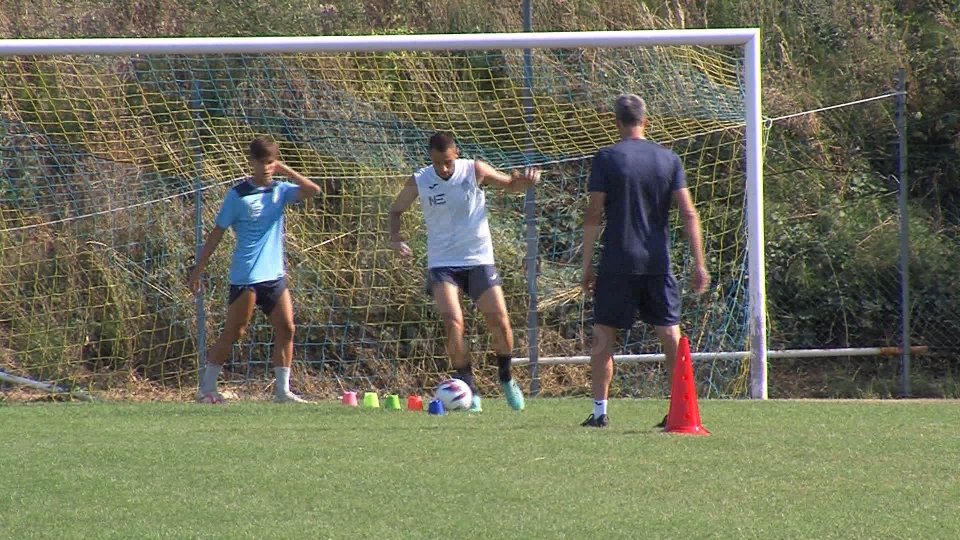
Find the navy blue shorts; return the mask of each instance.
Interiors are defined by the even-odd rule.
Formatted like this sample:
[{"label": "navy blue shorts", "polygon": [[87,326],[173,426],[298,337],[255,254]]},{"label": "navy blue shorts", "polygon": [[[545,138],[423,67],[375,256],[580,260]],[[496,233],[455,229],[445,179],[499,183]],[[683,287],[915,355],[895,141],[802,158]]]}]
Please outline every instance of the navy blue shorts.
[{"label": "navy blue shorts", "polygon": [[594,295],[594,323],[621,329],[628,329],[632,327],[636,317],[646,323],[656,326],[671,326],[679,324],[680,308],[680,292],[675,279],[671,274],[639,275],[628,274],[604,273],[597,277]]},{"label": "navy blue shorts", "polygon": [[487,290],[494,286],[502,285],[502,279],[495,265],[476,265],[478,266],[454,267],[436,267],[427,269],[426,291],[428,295],[432,295],[433,286],[437,283],[444,282],[456,285],[460,291],[468,294],[474,302]]},{"label": "navy blue shorts", "polygon": [[256,305],[260,307],[264,314],[269,315],[280,299],[284,291],[287,290],[287,284],[285,278],[245,285],[230,285],[229,298],[228,304],[232,304],[245,290],[253,290],[256,298]]}]

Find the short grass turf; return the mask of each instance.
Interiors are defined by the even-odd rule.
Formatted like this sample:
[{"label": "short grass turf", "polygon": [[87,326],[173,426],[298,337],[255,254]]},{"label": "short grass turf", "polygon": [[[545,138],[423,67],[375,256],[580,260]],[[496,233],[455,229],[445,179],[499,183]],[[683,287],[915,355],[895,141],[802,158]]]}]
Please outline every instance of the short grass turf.
[{"label": "short grass turf", "polygon": [[613,400],[610,405],[611,426],[603,430],[578,426],[593,408],[588,399],[530,399],[526,410],[515,414],[502,400],[486,399],[482,415],[456,413],[440,417],[415,412],[355,409],[332,403],[298,405],[245,402],[216,406],[181,403],[57,403],[0,405],[0,538],[487,538],[960,538],[960,401],[700,401],[700,411],[711,437],[667,435],[652,427],[665,413],[665,401]]}]

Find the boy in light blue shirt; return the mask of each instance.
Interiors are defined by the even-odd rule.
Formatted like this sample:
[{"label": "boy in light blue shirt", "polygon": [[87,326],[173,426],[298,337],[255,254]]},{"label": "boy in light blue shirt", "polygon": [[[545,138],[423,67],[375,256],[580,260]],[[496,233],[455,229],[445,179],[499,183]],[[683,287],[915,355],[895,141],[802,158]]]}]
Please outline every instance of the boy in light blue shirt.
[{"label": "boy in light blue shirt", "polygon": [[[199,295],[203,270],[228,228],[232,228],[237,239],[229,274],[230,289],[226,322],[222,333],[207,353],[206,366],[202,373],[197,401],[204,403],[221,403],[225,400],[217,390],[217,380],[234,343],[240,339],[251,319],[255,307],[259,306],[269,320],[275,332],[272,360],[276,376],[274,402],[307,402],[289,389],[290,368],[292,364],[294,326],[292,300],[285,281],[284,250],[284,210],[286,206],[318,194],[321,188],[280,161],[277,144],[265,137],[257,137],[249,144],[249,159],[253,174],[228,192],[217,216],[214,229],[208,234],[188,283],[191,291]],[[285,176],[291,181],[274,181],[275,172]]]}]

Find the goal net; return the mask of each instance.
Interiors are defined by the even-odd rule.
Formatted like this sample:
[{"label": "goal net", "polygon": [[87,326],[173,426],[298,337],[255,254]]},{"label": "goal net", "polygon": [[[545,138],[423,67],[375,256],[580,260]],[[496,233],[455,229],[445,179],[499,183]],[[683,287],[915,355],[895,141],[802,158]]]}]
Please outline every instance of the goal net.
[{"label": "goal net", "polygon": [[[211,345],[223,326],[233,234],[229,233],[210,262],[201,299],[195,299],[183,282],[226,192],[248,172],[245,147],[258,134],[278,141],[282,159],[321,185],[321,195],[287,211],[287,266],[296,318],[294,386],[319,397],[354,388],[416,393],[449,372],[440,321],[424,291],[425,233],[418,208],[404,215],[403,231],[415,253],[412,261],[393,257],[387,237],[387,208],[407,177],[427,161],[426,140],[436,129],[454,132],[463,156],[485,160],[503,170],[535,164],[545,171],[533,200],[490,190],[487,199],[495,252],[516,339],[516,357],[545,359],[537,371],[540,391],[549,395],[585,393],[589,389],[587,368],[557,358],[587,355],[593,308],[578,288],[583,222],[591,155],[617,140],[611,103],[621,91],[643,95],[652,114],[648,137],[676,151],[682,158],[701,217],[713,286],[703,299],[684,293],[682,329],[697,352],[731,353],[751,350],[747,180],[749,139],[747,74],[742,44],[752,33],[678,31],[336,38],[5,40],[0,48],[0,371],[60,386],[123,395],[185,395],[194,391],[203,347]],[[255,394],[270,384],[270,326],[259,312],[225,368],[225,380]],[[720,354],[695,361],[705,394],[726,396],[746,393],[746,357]],[[612,388],[617,396],[660,395],[667,389],[659,362],[622,363]],[[465,298],[466,332],[482,391],[496,379],[483,321]],[[623,334],[616,354],[633,355],[659,352],[653,330],[639,326]],[[674,265],[681,282],[686,279],[689,247],[679,235],[674,242]],[[528,237],[526,208],[534,208],[536,237]],[[529,385],[530,369],[517,368],[518,378]]]}]

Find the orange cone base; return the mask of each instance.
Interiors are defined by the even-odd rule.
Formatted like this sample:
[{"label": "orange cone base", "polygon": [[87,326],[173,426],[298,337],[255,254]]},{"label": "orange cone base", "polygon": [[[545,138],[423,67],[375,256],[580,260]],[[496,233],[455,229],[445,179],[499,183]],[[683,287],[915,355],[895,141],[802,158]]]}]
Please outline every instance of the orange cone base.
[{"label": "orange cone base", "polygon": [[684,425],[686,426],[669,427],[665,429],[665,432],[689,435],[704,436],[710,435],[710,433],[703,425]]}]

